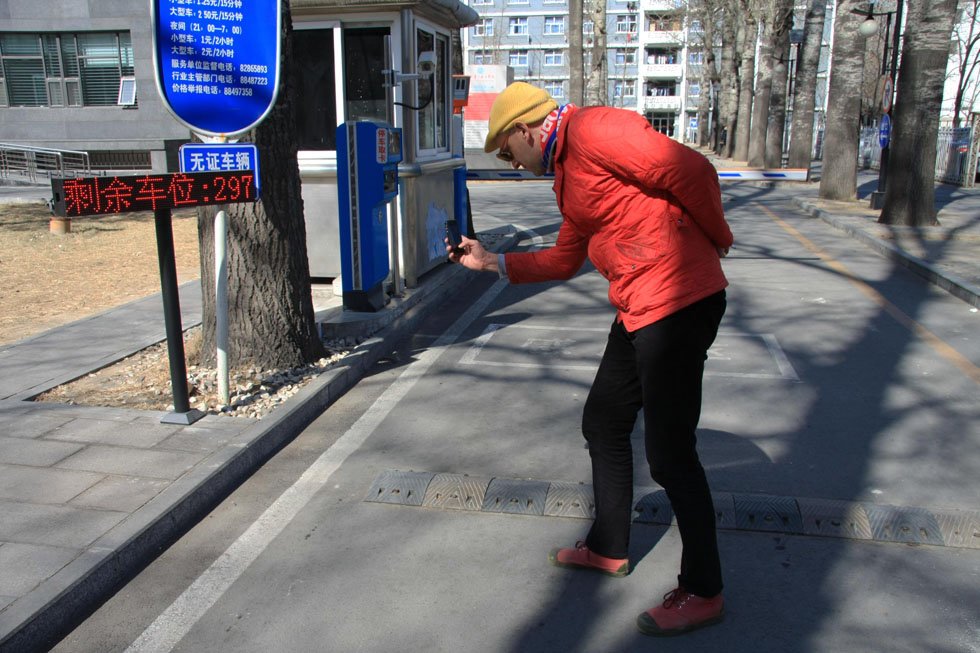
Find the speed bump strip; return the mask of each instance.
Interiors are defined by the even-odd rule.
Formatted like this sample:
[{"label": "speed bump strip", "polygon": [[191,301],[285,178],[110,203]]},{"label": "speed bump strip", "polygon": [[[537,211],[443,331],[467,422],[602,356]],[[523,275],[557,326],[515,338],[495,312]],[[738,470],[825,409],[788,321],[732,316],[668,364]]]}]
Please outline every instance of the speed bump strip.
[{"label": "speed bump strip", "polygon": [[487,477],[473,477],[457,474],[436,474],[429,484],[422,502],[423,507],[476,511],[481,510],[485,499],[486,492],[491,480]]},{"label": "speed bump strip", "polygon": [[550,483],[543,481],[521,480],[494,478],[489,484],[483,504],[483,512],[492,512],[543,516],[546,502],[546,497]]},{"label": "speed bump strip", "polygon": [[877,541],[940,545],[944,544],[936,517],[929,511],[919,508],[910,508],[871,504],[866,507],[871,525],[873,539]]},{"label": "speed bump strip", "polygon": [[589,519],[594,518],[595,512],[593,486],[581,483],[551,482],[548,489],[545,504],[544,515],[558,517],[573,517]]},{"label": "speed bump strip", "polygon": [[[980,549],[980,511],[932,511],[927,509],[825,499],[799,498],[754,494],[712,492],[716,528],[723,530],[745,530],[899,543],[912,543],[961,548]],[[589,519],[594,518],[593,489],[590,484],[478,477],[455,474],[387,470],[378,474],[365,499],[372,502],[478,512]],[[673,512],[664,491],[656,487],[637,487],[635,491],[634,522],[667,525],[673,522]]]},{"label": "speed bump strip", "polygon": [[791,534],[803,532],[802,522],[796,500],[790,497],[758,495],[734,494],[734,500],[736,519],[736,528],[743,530],[753,530],[786,533]]},{"label": "speed bump strip", "polygon": [[416,506],[421,506],[426,489],[434,475],[434,473],[392,470],[386,470],[378,475],[368,493],[366,501]]},{"label": "speed bump strip", "polygon": [[641,496],[636,502],[634,508],[634,522],[643,523],[670,525],[673,518],[673,511],[669,500],[664,490],[657,490],[646,487],[642,493],[635,493]]},{"label": "speed bump strip", "polygon": [[805,499],[801,498],[796,500],[802,516],[803,534],[866,540],[872,540],[871,526],[866,512],[860,504],[836,500]]}]

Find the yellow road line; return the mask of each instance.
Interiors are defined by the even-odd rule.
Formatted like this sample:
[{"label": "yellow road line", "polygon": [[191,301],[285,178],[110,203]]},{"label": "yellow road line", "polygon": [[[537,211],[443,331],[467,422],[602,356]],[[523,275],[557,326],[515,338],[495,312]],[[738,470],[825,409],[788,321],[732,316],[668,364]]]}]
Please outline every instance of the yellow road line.
[{"label": "yellow road line", "polygon": [[852,273],[841,263],[828,254],[766,206],[757,203],[757,206],[784,230],[795,238],[808,250],[815,254],[832,269],[838,272],[846,278],[859,290],[899,323],[917,336],[934,349],[937,353],[955,366],[974,382],[980,385],[980,368],[939,337],[889,301],[881,294],[867,283]]}]

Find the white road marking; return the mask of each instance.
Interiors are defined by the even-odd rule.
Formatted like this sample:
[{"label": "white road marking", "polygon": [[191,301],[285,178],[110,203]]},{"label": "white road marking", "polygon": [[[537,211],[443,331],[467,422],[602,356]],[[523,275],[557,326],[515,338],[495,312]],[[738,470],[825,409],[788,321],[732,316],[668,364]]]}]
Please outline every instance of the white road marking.
[{"label": "white road marking", "polygon": [[126,649],[127,653],[169,653],[305,506],[347,458],[358,449],[438,358],[489,305],[509,283],[502,278],[489,289],[429,348],[422,352],[382,394],[357,422],[313,463],[291,487],[284,491],[274,503]]}]

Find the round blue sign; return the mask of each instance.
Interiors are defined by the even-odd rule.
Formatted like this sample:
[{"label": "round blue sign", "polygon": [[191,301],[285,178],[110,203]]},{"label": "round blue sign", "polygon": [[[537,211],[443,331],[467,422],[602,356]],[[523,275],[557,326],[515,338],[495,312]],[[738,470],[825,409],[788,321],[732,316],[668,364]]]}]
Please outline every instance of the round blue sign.
[{"label": "round blue sign", "polygon": [[891,120],[888,114],[883,114],[880,122],[878,134],[879,144],[881,148],[889,147],[890,138]]},{"label": "round blue sign", "polygon": [[278,91],[279,73],[281,14],[279,0],[152,0],[154,67],[158,89],[165,105],[175,117],[196,133],[221,137],[237,135],[248,131],[262,121],[274,105]]}]

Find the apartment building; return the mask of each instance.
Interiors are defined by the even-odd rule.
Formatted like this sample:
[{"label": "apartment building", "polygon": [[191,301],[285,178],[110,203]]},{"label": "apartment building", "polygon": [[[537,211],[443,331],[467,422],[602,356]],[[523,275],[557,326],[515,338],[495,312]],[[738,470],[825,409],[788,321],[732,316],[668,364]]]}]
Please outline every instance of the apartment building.
[{"label": "apartment building", "polygon": [[[607,104],[636,111],[644,115],[657,130],[683,141],[692,140],[696,133],[698,103],[703,99],[698,81],[703,54],[699,24],[687,20],[686,3],[681,0],[606,0],[606,34]],[[465,31],[463,37],[465,67],[469,71],[485,65],[508,65],[512,70],[514,80],[526,81],[544,88],[559,101],[568,100],[568,0],[468,0],[468,4],[481,15],[479,22]],[[586,18],[583,22],[584,67],[589,70],[596,31],[594,23]]]}]

